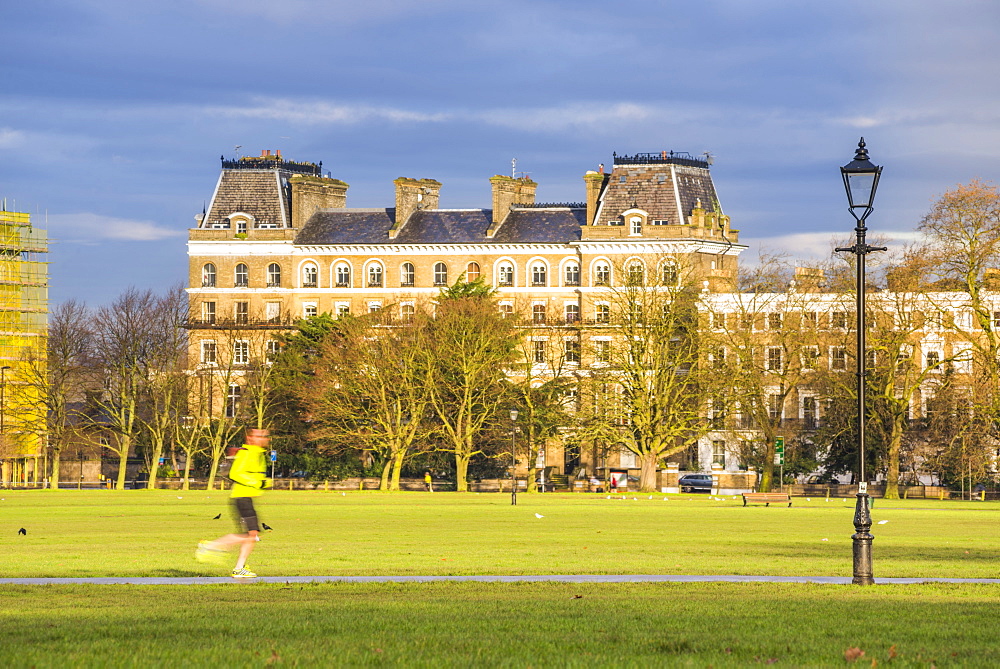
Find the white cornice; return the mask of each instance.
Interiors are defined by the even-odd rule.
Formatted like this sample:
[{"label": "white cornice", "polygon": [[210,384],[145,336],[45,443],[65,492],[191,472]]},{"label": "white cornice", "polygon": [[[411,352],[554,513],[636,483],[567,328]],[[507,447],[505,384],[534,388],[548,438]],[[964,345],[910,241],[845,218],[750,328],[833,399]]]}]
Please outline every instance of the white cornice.
[{"label": "white cornice", "polygon": [[721,241],[692,239],[678,240],[631,239],[627,240],[601,240],[573,241],[568,243],[444,244],[294,245],[291,240],[283,242],[239,240],[192,240],[188,242],[188,256],[288,256],[303,257],[326,256],[352,256],[381,257],[462,255],[475,256],[571,254],[582,253],[606,255],[635,254],[665,254],[704,253],[736,256],[749,247],[739,244],[729,245]]}]

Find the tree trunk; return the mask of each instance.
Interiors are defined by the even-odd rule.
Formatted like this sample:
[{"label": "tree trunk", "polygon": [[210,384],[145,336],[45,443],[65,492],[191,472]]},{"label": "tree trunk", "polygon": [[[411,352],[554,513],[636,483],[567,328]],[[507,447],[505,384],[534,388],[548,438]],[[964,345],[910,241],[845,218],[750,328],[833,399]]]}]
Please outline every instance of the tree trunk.
[{"label": "tree trunk", "polygon": [[[131,444],[131,440],[127,438],[122,438],[119,444],[120,449],[119,456],[119,469],[116,484],[116,489],[120,490],[124,490],[127,473],[126,469],[129,449]],[[83,463],[81,460],[81,479],[82,477],[82,467]]]},{"label": "tree trunk", "polygon": [[765,457],[761,467],[759,492],[771,492],[774,482],[774,459],[775,455],[774,446],[774,437],[769,438],[765,433]]},{"label": "tree trunk", "polygon": [[456,452],[456,492],[468,492],[468,486],[467,477],[468,465],[471,457],[463,453]]},{"label": "tree trunk", "polygon": [[393,458],[393,462],[394,464],[390,481],[389,489],[393,491],[400,491],[400,479],[402,466],[405,458],[406,450],[401,448],[400,448]]},{"label": "tree trunk", "polygon": [[162,440],[156,440],[151,459],[149,473],[149,480],[148,487],[151,489],[155,489],[159,465],[159,461],[163,451],[163,444]]},{"label": "tree trunk", "polygon": [[220,457],[213,457],[211,464],[210,469],[209,475],[206,487],[207,491],[213,489],[214,484],[218,470],[220,461]]},{"label": "tree trunk", "polygon": [[900,427],[896,425],[894,420],[887,455],[887,462],[886,485],[884,495],[884,499],[890,499],[894,500],[899,499],[898,480],[899,482],[899,464],[902,436],[902,432]]},{"label": "tree trunk", "polygon": [[59,485],[61,453],[61,451],[53,449],[52,458],[52,468],[50,482],[50,488],[58,489]]},{"label": "tree trunk", "polygon": [[394,463],[394,459],[390,457],[386,459],[381,471],[379,489],[381,491],[385,491],[389,490],[389,486],[391,470]]},{"label": "tree trunk", "polygon": [[190,472],[191,462],[192,458],[186,453],[184,472],[183,477],[182,490],[190,490]]},{"label": "tree trunk", "polygon": [[656,481],[658,457],[656,452],[648,452],[643,454],[641,465],[639,487],[639,492],[657,492]]}]

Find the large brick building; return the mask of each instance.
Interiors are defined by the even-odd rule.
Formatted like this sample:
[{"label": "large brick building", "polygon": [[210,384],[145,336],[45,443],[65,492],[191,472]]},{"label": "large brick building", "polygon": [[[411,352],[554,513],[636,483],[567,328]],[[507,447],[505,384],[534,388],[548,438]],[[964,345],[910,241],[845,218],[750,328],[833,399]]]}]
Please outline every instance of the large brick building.
[{"label": "large brick building", "polygon": [[[190,232],[191,357],[203,375],[235,360],[238,365],[277,349],[272,335],[302,317],[323,313],[361,313],[390,308],[402,318],[462,276],[467,280],[479,278],[498,289],[502,309],[546,330],[534,338],[536,347],[559,345],[567,362],[586,367],[600,340],[610,339],[606,326],[611,316],[610,296],[632,270],[653,273],[665,282],[675,281],[680,268],[707,292],[731,283],[742,246],[722,211],[707,161],[671,152],[616,156],[610,173],[601,168],[583,174],[580,203],[544,204],[536,202],[537,183],[526,177],[497,175],[490,178],[492,207],[480,209],[441,209],[439,203],[442,184],[432,179],[396,178],[394,202],[384,208],[348,208],[348,183],[322,174],[322,164],[292,162],[265,151],[261,156],[222,162],[222,171],[210,204]],[[215,410],[234,411],[242,392],[237,374],[216,391]],[[233,331],[257,333],[253,336],[232,335]]]}]

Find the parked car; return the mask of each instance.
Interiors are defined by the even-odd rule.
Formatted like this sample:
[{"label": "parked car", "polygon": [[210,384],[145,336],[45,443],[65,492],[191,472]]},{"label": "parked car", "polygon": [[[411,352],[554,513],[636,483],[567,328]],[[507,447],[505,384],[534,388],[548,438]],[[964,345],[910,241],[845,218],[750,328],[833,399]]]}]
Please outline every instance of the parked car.
[{"label": "parked car", "polygon": [[708,493],[712,491],[713,479],[711,474],[687,474],[679,478],[679,487],[682,492],[704,492]]}]

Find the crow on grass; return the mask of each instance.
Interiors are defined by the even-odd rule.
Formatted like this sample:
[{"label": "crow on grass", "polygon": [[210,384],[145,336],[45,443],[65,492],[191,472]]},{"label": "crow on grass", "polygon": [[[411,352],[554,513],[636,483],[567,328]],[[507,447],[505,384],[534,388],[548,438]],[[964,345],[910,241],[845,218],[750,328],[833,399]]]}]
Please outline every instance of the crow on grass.
[{"label": "crow on grass", "polygon": [[23,527],[18,530],[18,535],[25,535],[26,537],[27,531],[27,530]]}]

